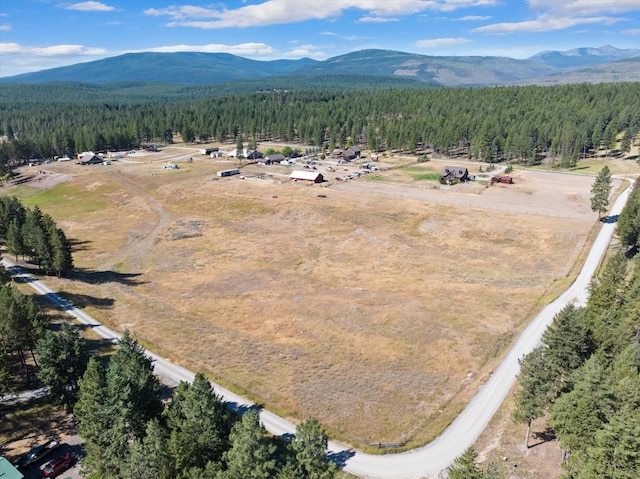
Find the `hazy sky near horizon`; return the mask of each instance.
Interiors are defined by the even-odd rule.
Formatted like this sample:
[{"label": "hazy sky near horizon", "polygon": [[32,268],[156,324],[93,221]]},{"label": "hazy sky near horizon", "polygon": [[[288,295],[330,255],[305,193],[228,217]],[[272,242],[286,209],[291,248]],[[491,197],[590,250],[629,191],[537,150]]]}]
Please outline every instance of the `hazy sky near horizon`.
[{"label": "hazy sky near horizon", "polygon": [[552,50],[564,51],[579,47],[597,47],[608,44],[618,48],[640,48],[640,0],[233,0],[229,1],[133,0],[1,0],[0,5],[0,77],[100,59],[132,52],[176,52],[180,51],[223,52],[259,60],[311,58],[321,60],[358,50],[376,48],[439,56],[456,55],[506,56],[514,58],[526,58],[541,51]]}]

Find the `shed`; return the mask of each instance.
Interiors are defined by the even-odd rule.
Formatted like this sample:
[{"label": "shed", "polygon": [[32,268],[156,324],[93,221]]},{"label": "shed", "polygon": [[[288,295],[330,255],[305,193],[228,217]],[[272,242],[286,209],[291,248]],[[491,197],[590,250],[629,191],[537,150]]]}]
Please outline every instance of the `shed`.
[{"label": "shed", "polygon": [[291,173],[290,177],[290,181],[303,181],[313,183],[320,183],[324,181],[324,177],[321,173],[313,171],[304,171],[296,170]]}]

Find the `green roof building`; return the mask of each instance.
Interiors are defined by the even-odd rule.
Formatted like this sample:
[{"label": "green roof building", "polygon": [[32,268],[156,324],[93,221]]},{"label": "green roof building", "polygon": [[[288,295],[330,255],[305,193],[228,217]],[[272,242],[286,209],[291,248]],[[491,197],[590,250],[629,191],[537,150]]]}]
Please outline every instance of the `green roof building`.
[{"label": "green roof building", "polygon": [[0,458],[0,479],[22,479],[24,478],[23,474],[18,471],[4,456]]}]

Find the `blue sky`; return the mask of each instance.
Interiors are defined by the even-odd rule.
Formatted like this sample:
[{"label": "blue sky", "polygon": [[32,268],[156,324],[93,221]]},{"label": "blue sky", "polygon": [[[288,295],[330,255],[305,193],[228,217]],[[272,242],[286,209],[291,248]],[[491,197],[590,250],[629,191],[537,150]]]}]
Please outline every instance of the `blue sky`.
[{"label": "blue sky", "polygon": [[618,48],[640,48],[640,0],[267,0],[209,1],[153,0],[1,0],[0,5],[0,77],[94,60],[126,53],[147,51],[166,52],[184,51],[225,52],[259,60],[311,58],[321,60],[357,50],[377,48],[431,55],[491,55],[525,58],[544,50],[567,50],[579,47],[597,47],[608,44]]}]

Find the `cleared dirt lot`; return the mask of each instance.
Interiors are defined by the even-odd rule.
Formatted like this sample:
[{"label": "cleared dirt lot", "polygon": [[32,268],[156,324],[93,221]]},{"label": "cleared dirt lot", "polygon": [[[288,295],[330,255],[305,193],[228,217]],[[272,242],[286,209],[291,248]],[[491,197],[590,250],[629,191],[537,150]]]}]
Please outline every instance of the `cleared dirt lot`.
[{"label": "cleared dirt lot", "polygon": [[[329,186],[290,184],[285,169],[252,166],[243,170],[248,179],[217,178],[214,172],[234,165],[197,156],[194,151],[174,149],[165,153],[136,157],[136,163],[115,162],[110,166],[48,165],[49,189],[22,185],[16,192],[52,215],[77,244],[75,255],[77,271],[70,280],[46,280],[110,327],[129,330],[172,360],[245,392],[275,411],[300,418],[314,415],[336,436],[357,444],[399,442],[415,445],[433,437],[452,419],[487,376],[505,348],[544,299],[568,276],[597,217],[588,206],[593,177],[524,171],[515,171],[516,184],[489,187],[479,183],[440,188],[433,182],[412,180],[412,170],[392,170]],[[166,161],[181,161],[179,170],[162,170]],[[444,165],[431,162],[419,166],[429,172]],[[265,180],[249,178],[263,172]]]}]

